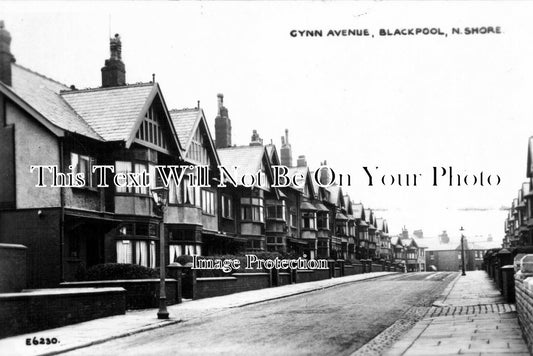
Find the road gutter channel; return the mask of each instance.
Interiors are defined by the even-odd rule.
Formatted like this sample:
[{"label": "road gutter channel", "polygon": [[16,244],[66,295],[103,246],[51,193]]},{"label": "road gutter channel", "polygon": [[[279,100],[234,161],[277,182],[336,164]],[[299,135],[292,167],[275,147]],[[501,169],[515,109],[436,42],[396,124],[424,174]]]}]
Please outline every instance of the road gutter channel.
[{"label": "road gutter channel", "polygon": [[[193,319],[186,320],[178,319],[165,321],[135,329],[119,334],[87,342],[60,350],[52,351],[41,354],[38,356],[49,356],[61,354],[88,347],[104,343],[110,341],[130,336],[137,334],[180,323],[189,321]],[[226,308],[221,308],[213,312],[200,316],[205,317],[211,315],[226,309],[238,308],[247,306],[285,298],[330,288],[347,284],[360,282],[397,274],[402,272],[392,272],[382,275],[372,276],[363,279],[351,281],[347,281],[322,287],[312,288],[308,290],[301,291],[256,301],[230,306]]]}]

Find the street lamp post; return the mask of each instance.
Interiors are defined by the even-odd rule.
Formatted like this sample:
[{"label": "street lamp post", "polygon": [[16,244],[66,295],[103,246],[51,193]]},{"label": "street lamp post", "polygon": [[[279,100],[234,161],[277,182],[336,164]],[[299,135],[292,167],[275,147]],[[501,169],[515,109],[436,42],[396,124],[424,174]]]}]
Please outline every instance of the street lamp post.
[{"label": "street lamp post", "polygon": [[160,285],[159,308],[157,315],[158,319],[169,319],[169,314],[166,305],[166,290],[165,281],[166,277],[165,250],[165,246],[164,221],[167,204],[168,188],[160,187],[151,189],[153,200],[161,216],[161,221],[159,226],[160,246]]},{"label": "street lamp post", "polygon": [[403,247],[404,251],[404,255],[405,267],[405,273],[409,272],[408,271],[408,255],[407,253],[408,251],[406,246]]},{"label": "street lamp post", "polygon": [[462,271],[462,276],[464,276],[466,275],[465,270],[465,263],[464,244],[464,237],[463,232],[464,230],[462,226],[461,227],[460,229],[461,233],[461,253]]}]

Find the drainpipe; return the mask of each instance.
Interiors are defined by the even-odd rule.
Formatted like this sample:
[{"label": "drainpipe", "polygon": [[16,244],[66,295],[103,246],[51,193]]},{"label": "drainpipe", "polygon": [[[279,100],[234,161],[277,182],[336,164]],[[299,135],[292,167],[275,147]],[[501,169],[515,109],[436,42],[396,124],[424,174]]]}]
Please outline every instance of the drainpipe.
[{"label": "drainpipe", "polygon": [[[60,281],[63,282],[65,281],[64,270],[64,263],[63,259],[64,251],[64,236],[65,214],[65,188],[60,186],[60,253],[59,257],[60,261]],[[59,139],[59,147],[60,155],[59,160],[61,169],[64,170],[64,141],[61,136]]]}]

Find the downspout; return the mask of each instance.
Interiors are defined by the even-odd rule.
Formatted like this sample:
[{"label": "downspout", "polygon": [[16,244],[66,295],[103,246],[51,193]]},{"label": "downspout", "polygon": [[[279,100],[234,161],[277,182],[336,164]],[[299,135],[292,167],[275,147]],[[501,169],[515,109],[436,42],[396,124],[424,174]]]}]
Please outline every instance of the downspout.
[{"label": "downspout", "polygon": [[[60,249],[59,254],[60,266],[60,281],[63,282],[65,281],[64,270],[64,237],[65,215],[65,189],[62,185],[60,188]],[[64,168],[64,142],[63,137],[59,137],[59,149],[60,153],[59,162],[62,171]]]}]

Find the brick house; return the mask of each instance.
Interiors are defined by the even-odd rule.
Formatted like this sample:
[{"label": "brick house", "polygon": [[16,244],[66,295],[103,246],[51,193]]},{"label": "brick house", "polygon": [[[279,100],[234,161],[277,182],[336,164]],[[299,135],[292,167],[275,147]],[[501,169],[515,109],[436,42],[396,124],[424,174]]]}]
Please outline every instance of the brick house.
[{"label": "brick house", "polygon": [[[126,85],[125,67],[121,57],[121,41],[118,35],[110,40],[110,55],[101,71],[102,88],[79,90],[64,85],[16,64],[9,50],[10,36],[1,24],[0,29],[0,121],[1,133],[0,162],[6,168],[0,178],[4,188],[0,196],[0,242],[23,244],[28,247],[29,263],[29,287],[50,287],[64,280],[72,280],[81,269],[103,262],[136,263],[153,267],[158,264],[157,249],[157,227],[161,219],[154,211],[148,187],[139,188],[117,187],[110,183],[108,187],[97,187],[97,177],[91,173],[91,167],[96,164],[108,165],[117,172],[153,171],[154,165],[182,163],[181,148],[172,123],[159,85],[153,82]],[[87,181],[83,187],[51,187],[51,174],[45,174],[44,187],[36,187],[36,175],[30,173],[30,165],[56,165],[61,172],[84,173]]]},{"label": "brick house", "polygon": [[[449,243],[447,244],[434,244],[429,246],[425,252],[425,262],[428,269],[433,266],[439,271],[458,271],[462,269],[461,248],[461,243]],[[492,241],[478,242],[469,242],[466,237],[464,241],[465,267],[466,270],[482,270],[483,257],[486,251],[498,247],[498,243]]]}]

